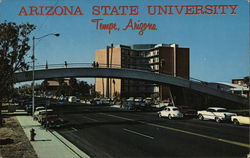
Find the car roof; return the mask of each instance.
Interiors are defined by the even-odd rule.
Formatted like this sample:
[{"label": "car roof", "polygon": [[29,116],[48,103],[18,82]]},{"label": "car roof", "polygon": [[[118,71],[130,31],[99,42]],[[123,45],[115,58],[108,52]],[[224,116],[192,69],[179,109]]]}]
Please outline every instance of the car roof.
[{"label": "car roof", "polygon": [[[48,112],[53,111],[53,109],[47,109]],[[47,110],[40,110],[42,111],[38,111],[41,112],[45,112]]]},{"label": "car roof", "polygon": [[212,109],[216,110],[221,109],[226,110],[226,108],[218,107],[210,107],[207,109]]},{"label": "car roof", "polygon": [[177,108],[179,107],[173,106],[166,106],[166,108]]}]

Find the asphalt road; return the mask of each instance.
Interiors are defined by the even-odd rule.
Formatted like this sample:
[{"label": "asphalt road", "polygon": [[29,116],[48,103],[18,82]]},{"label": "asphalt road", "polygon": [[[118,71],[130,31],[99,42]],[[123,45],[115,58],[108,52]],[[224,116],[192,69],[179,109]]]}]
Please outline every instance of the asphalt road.
[{"label": "asphalt road", "polygon": [[[245,126],[238,126],[228,123],[218,123],[211,121],[202,121],[195,119],[170,120],[158,117],[156,112],[124,112],[113,110],[106,110],[110,108],[98,107],[94,107],[93,112],[89,106],[87,111],[81,110],[87,108],[78,106],[75,114],[72,112],[74,108],[59,108],[62,117],[68,122],[65,128],[57,129],[58,132],[82,150],[92,157],[148,157],[156,158],[154,157],[180,157],[193,157],[201,158],[210,157],[237,158],[239,157],[246,158],[250,148],[249,141],[249,127]],[[72,109],[70,113],[65,112],[70,109]]]}]

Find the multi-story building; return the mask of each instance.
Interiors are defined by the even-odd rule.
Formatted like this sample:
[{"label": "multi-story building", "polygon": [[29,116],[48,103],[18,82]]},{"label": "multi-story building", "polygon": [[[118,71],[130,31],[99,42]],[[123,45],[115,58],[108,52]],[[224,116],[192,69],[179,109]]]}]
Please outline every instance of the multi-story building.
[{"label": "multi-story building", "polygon": [[[247,86],[246,80],[243,78],[241,79],[232,79],[232,84],[237,84],[243,86]],[[246,78],[247,78],[247,77],[246,76]],[[249,78],[249,77],[248,76],[248,78]]]},{"label": "multi-story building", "polygon": [[[149,71],[157,73],[162,73],[177,77],[181,77],[189,80],[189,70],[190,66],[189,61],[189,48],[181,48],[176,44],[137,44],[129,46],[123,45],[114,46],[112,45],[107,47],[106,49],[96,50],[96,57],[95,61],[101,66],[105,66],[112,67],[138,69]],[[165,99],[169,98],[169,88],[165,85],[161,85],[154,83],[143,81],[128,79],[96,78],[95,87],[96,91],[100,92],[102,96],[107,97],[113,97],[117,96],[124,97],[157,97],[161,99]]]}]

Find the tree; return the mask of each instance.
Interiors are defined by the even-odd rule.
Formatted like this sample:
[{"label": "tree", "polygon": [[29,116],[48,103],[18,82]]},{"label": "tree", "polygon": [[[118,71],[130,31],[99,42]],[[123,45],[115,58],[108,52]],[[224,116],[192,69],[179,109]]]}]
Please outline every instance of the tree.
[{"label": "tree", "polygon": [[89,95],[89,91],[91,87],[90,86],[87,82],[83,81],[80,81],[78,87],[78,89],[77,90],[80,96],[85,97]]},{"label": "tree", "polygon": [[77,80],[75,78],[71,77],[69,80],[69,84],[70,90],[69,91],[69,95],[75,96],[77,92],[78,86]]},{"label": "tree", "polygon": [[17,71],[22,71],[28,69],[28,65],[25,60],[25,57],[27,57],[27,53],[30,49],[29,42],[30,38],[29,37],[30,33],[35,29],[35,26],[30,24],[21,24],[19,25],[15,23],[11,22],[7,22],[5,21],[4,23],[0,23],[0,126],[2,126],[2,116],[1,112],[3,99],[5,98],[9,98],[14,90],[13,86],[15,82],[14,73]]},{"label": "tree", "polygon": [[47,92],[49,88],[49,84],[47,79],[45,79],[41,84],[41,89],[43,92]]},{"label": "tree", "polygon": [[56,81],[58,81],[59,85],[57,89],[56,94],[57,96],[64,95],[62,96],[67,96],[69,92],[69,87],[65,81],[64,82],[64,78],[60,78]]}]

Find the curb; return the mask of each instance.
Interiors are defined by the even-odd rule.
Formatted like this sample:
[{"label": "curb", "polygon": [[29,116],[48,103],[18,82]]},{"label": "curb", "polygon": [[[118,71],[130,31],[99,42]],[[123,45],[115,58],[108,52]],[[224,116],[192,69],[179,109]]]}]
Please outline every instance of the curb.
[{"label": "curb", "polygon": [[[53,138],[59,142],[57,143],[61,143],[64,148],[68,148],[67,149],[72,155],[73,156],[74,154],[74,157],[85,158],[90,158],[87,154],[82,151],[77,147],[70,142],[58,133],[59,132],[48,130],[48,134],[52,137],[55,137]],[[28,137],[29,131],[27,131],[27,127],[24,127],[27,125],[22,125],[20,121],[20,117],[24,117],[22,116],[16,116],[17,119],[23,130],[27,137]],[[33,124],[38,127],[35,128],[41,128],[41,125],[36,122],[34,123]],[[34,148],[34,144],[31,143],[31,144],[33,147],[36,153],[37,153],[36,149]],[[26,116],[26,118],[31,119],[32,119],[32,117]],[[39,153],[38,156],[39,158]],[[1,158],[1,154],[0,157]]]}]

